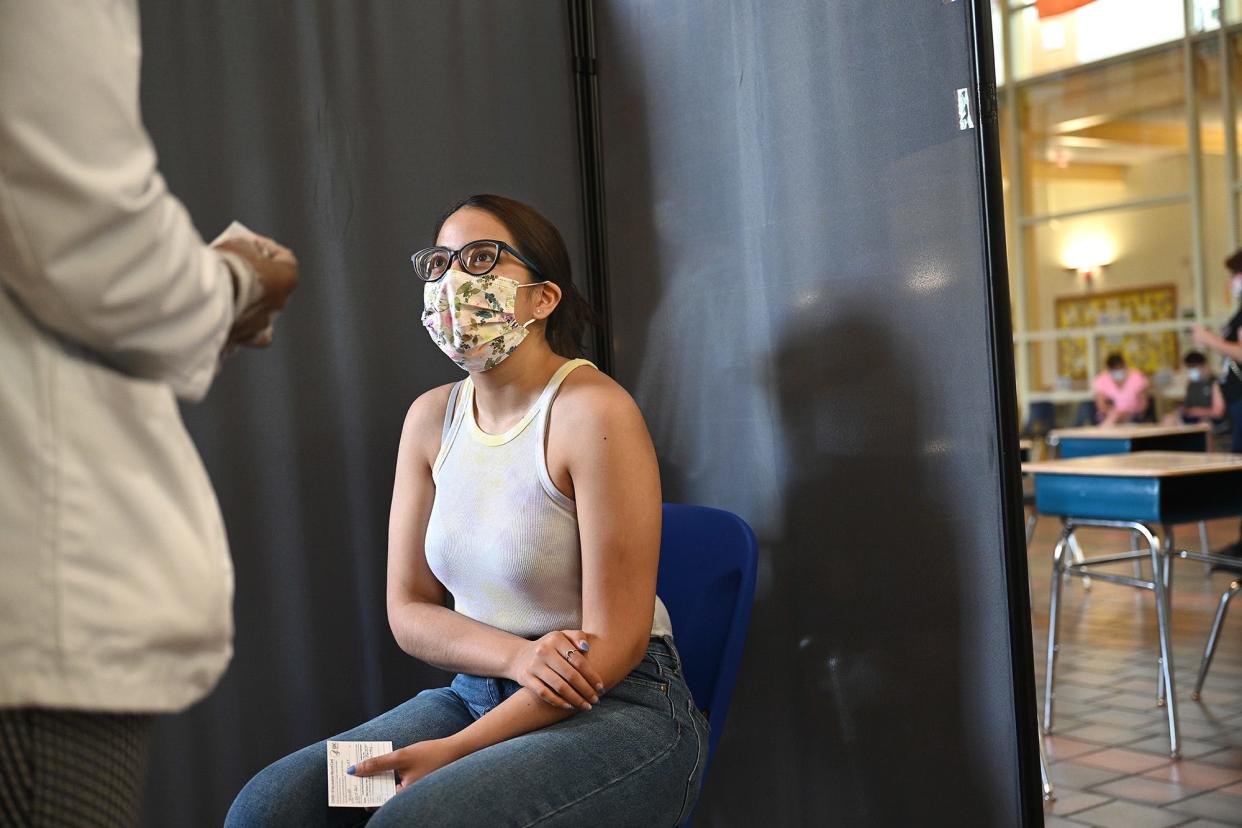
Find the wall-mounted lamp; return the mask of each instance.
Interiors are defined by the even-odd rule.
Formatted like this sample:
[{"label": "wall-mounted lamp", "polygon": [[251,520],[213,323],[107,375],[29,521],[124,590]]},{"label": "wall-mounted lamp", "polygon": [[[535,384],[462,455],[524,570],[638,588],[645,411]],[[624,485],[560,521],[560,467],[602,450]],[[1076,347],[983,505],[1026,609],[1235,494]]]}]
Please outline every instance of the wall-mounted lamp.
[{"label": "wall-mounted lamp", "polygon": [[1083,266],[1075,268],[1066,268],[1070,272],[1076,273],[1079,279],[1083,282],[1085,286],[1090,287],[1094,285],[1096,281],[1102,277],[1105,265],[1100,264],[1092,266]]},{"label": "wall-mounted lamp", "polygon": [[1086,236],[1074,239],[1063,249],[1062,262],[1067,271],[1075,273],[1085,286],[1091,287],[1102,278],[1104,268],[1115,259],[1115,250],[1110,240],[1101,236]]}]

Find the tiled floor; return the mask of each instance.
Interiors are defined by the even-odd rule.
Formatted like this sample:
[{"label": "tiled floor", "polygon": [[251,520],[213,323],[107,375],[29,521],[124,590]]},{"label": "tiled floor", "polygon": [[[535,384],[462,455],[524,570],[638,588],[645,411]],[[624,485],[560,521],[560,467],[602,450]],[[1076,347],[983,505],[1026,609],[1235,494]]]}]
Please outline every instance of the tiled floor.
[{"label": "tiled floor", "polygon": [[[1044,808],[1047,826],[1118,826],[1122,828],[1242,825],[1242,596],[1232,607],[1200,702],[1189,698],[1208,629],[1219,598],[1231,579],[1222,573],[1206,578],[1202,563],[1180,561],[1175,565],[1173,630],[1184,759],[1169,761],[1165,713],[1155,705],[1157,642],[1151,593],[1097,581],[1086,591],[1080,579],[1070,579],[1063,590],[1061,650],[1059,656],[1054,734],[1045,738],[1057,797]],[[1054,518],[1041,519],[1030,552],[1037,679],[1042,699],[1051,551],[1061,526]],[[1079,536],[1088,555],[1128,548],[1127,533],[1084,529]],[[1237,538],[1237,520],[1209,524],[1213,548]],[[1178,545],[1198,547],[1197,531],[1180,526]],[[1130,562],[1112,567],[1128,575]]]}]

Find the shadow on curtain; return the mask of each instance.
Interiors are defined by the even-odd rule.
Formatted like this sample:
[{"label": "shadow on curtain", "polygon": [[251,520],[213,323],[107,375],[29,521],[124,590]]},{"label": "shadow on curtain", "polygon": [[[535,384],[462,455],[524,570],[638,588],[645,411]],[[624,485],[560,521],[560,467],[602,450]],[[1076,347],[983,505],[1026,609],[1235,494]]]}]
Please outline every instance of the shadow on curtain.
[{"label": "shadow on curtain", "polygon": [[666,498],[736,511],[756,529],[761,545],[757,597],[737,694],[695,821],[704,825],[921,825],[953,816],[960,825],[1019,825],[1014,689],[1009,637],[987,300],[975,134],[957,130],[954,89],[972,85],[965,4],[845,2],[732,3],[599,0],[597,14],[616,373],[646,414],[661,461]]}]

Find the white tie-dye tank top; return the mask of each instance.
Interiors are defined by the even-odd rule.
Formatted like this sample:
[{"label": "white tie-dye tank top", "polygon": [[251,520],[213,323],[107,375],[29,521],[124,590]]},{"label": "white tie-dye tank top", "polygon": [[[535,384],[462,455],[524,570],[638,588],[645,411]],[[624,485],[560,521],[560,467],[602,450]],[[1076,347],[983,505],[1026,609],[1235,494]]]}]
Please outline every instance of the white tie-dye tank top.
[{"label": "white tie-dye tank top", "polygon": [[[575,503],[555,487],[546,468],[546,429],[553,402],[565,377],[576,368],[593,365],[585,359],[566,362],[552,377],[535,404],[517,424],[499,436],[482,432],[475,419],[472,383],[468,378],[455,386],[448,403],[441,447],[432,470],[436,491],[425,540],[426,560],[432,572],[453,596],[457,613],[523,637],[535,638],[557,629],[579,629],[582,622],[582,576],[580,543]],[[657,596],[651,635],[672,635],[667,611]]]}]

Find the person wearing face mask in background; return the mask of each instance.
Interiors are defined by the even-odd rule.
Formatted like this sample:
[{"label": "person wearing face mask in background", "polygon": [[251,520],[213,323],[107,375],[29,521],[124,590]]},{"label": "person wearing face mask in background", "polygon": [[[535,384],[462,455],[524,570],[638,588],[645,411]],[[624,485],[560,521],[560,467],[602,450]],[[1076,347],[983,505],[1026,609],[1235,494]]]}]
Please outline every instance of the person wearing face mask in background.
[{"label": "person wearing face mask in background", "polygon": [[1198,351],[1191,351],[1186,354],[1183,361],[1186,369],[1187,384],[1183,404],[1163,417],[1162,424],[1168,425],[1191,424],[1221,420],[1225,416],[1226,408],[1224,398],[1216,378],[1211,372],[1204,354]]},{"label": "person wearing face mask in background", "polygon": [[422,322],[437,347],[469,374],[465,380],[425,392],[409,409],[399,450],[390,521],[387,599],[388,617],[396,642],[411,656],[456,675],[450,686],[428,690],[335,740],[392,742],[396,749],[350,769],[357,777],[397,771],[398,794],[371,815],[358,808],[328,808],[327,747],[323,740],[275,762],[246,783],[226,817],[227,828],[334,825],[471,827],[500,825],[609,826],[681,824],[697,800],[709,730],[685,683],[667,612],[655,592],[660,540],[661,500],[658,462],[641,413],[625,389],[578,356],[590,309],[571,281],[568,254],[558,230],[534,209],[510,199],[482,194],[453,205],[437,224],[435,244],[411,257],[424,289]]},{"label": "person wearing face mask in background", "polygon": [[1140,371],[1127,367],[1124,357],[1118,353],[1112,353],[1107,357],[1106,368],[1094,380],[1093,387],[1095,394],[1095,420],[1098,425],[1107,426],[1143,420],[1147,413],[1150,397],[1148,389],[1150,384],[1146,376]]},{"label": "person wearing face mask in background", "polygon": [[1231,273],[1230,288],[1231,297],[1237,307],[1234,313],[1218,334],[1201,325],[1193,327],[1192,336],[1196,343],[1223,356],[1220,384],[1232,429],[1231,452],[1242,453],[1242,366],[1242,347],[1239,343],[1239,331],[1242,327],[1242,248],[1225,260],[1225,266]]},{"label": "person wearing face mask in background", "polygon": [[[1224,264],[1231,275],[1229,286],[1232,299],[1237,307],[1234,313],[1218,334],[1201,325],[1195,326],[1192,331],[1194,342],[1223,356],[1220,385],[1232,431],[1230,451],[1242,454],[1242,350],[1239,340],[1239,331],[1242,327],[1242,248],[1229,255]],[[1242,529],[1239,540],[1219,550],[1217,554],[1242,557]]]}]

